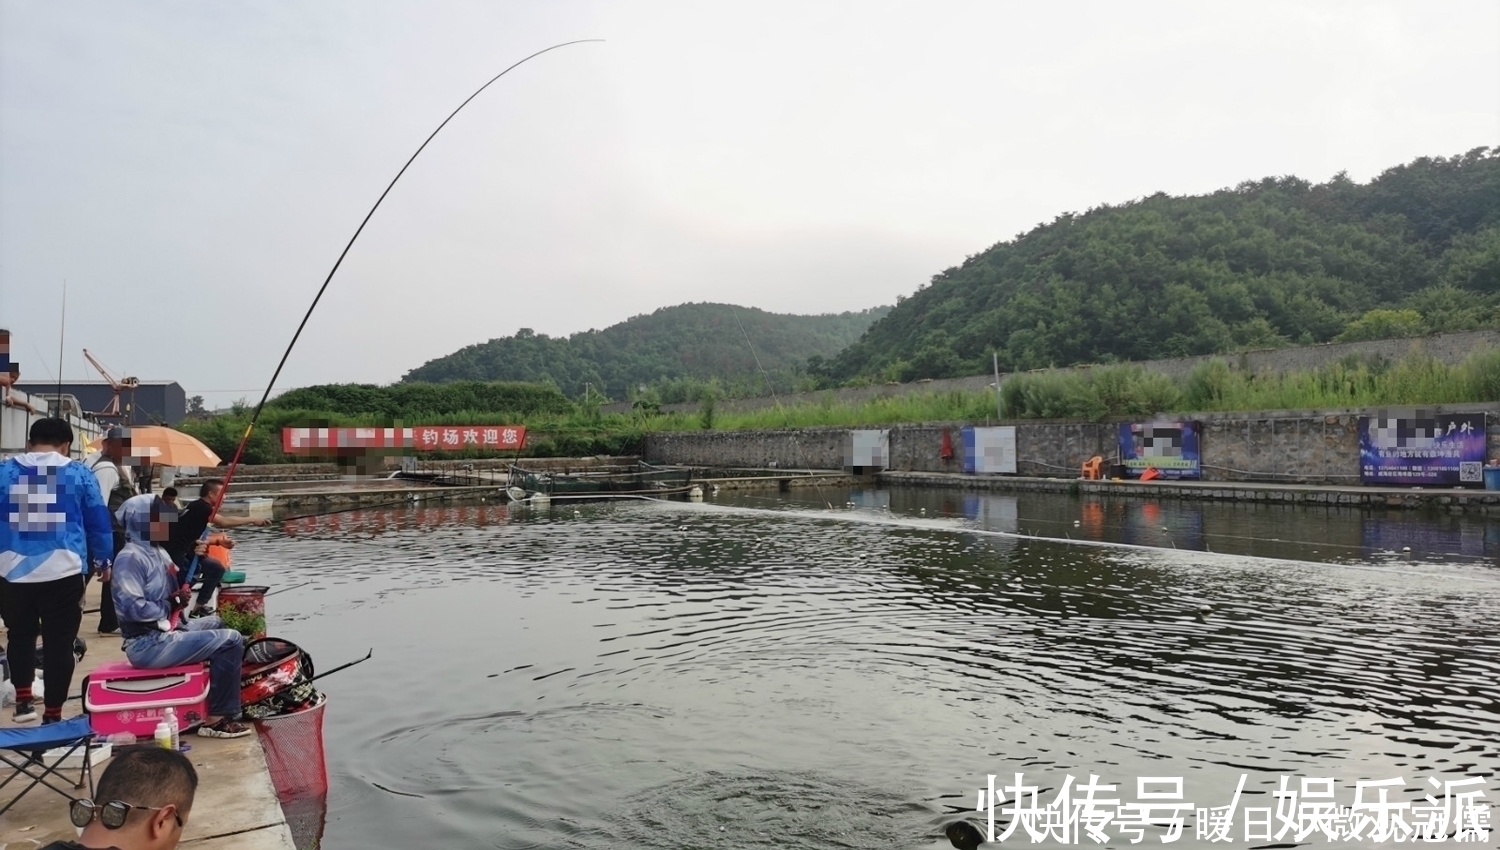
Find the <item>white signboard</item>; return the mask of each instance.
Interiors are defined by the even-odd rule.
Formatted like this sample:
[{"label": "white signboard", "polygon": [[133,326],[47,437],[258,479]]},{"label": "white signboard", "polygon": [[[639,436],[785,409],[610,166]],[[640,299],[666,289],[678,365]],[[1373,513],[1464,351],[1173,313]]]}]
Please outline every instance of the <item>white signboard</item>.
[{"label": "white signboard", "polygon": [[851,434],[851,449],[847,466],[884,469],[888,468],[890,455],[888,430],[853,430]]},{"label": "white signboard", "polygon": [[974,473],[1017,474],[1016,431],[1015,426],[999,426],[995,427],[976,427],[964,429],[965,458],[964,471]]}]

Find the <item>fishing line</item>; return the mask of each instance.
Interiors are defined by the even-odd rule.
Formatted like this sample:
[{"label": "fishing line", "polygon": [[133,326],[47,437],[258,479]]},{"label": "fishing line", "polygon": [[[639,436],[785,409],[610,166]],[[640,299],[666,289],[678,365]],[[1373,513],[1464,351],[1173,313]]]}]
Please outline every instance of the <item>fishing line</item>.
[{"label": "fishing line", "polygon": [[338,257],[297,328],[252,414],[225,475],[224,483],[214,504],[210,519],[216,515],[254,429],[280,374],[308,321],[342,262],[374,213],[412,163],[443,128],[466,106],[488,87],[511,71],[530,60],[553,50],[576,44],[603,41],[602,39],[582,39],[554,45],[527,56],[503,70],[480,87],[453,110],[423,142],[400,169],[364,218]]},{"label": "fishing line", "polygon": [[[509,66],[484,84],[455,108],[422,143],[401,168],[376,201],[341,252],[304,315],[253,412],[229,465],[209,516],[210,524],[217,515],[251,436],[280,374],[308,321],[342,262],[374,213],[409,167],[433,139],[458,113],[488,87],[515,68],[534,58],[550,51],[575,44],[603,41],[601,39],[584,39],[557,44],[534,53]],[[199,556],[195,553],[185,575],[187,585],[191,585],[197,570]],[[200,541],[207,539],[209,530],[206,526]]]}]

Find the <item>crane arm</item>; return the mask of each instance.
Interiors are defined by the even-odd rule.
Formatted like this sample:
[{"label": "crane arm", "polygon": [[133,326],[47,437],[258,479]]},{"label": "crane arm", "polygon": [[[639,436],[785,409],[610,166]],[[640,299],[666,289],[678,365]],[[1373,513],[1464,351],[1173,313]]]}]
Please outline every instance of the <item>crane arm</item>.
[{"label": "crane arm", "polygon": [[84,348],[83,352],[86,359],[101,375],[110,385],[112,389],[118,392],[119,390],[134,387],[139,385],[139,381],[135,378],[127,377],[123,379],[117,379],[96,359],[90,354],[88,350]]},{"label": "crane arm", "polygon": [[84,348],[83,353],[85,357],[89,362],[111,386],[116,391],[122,388],[122,384],[115,379],[102,364],[90,354],[88,350]]}]

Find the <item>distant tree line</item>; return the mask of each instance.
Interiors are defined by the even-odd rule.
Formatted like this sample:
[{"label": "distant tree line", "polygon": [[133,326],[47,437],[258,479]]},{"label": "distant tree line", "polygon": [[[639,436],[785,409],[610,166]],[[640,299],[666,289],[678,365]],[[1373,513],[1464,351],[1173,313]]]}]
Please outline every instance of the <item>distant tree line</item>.
[{"label": "distant tree line", "polygon": [[651,390],[664,401],[698,399],[705,395],[744,396],[790,391],[804,375],[803,365],[809,357],[831,357],[852,343],[889,308],[817,316],[773,314],[762,310],[722,304],[701,303],[666,307],[601,330],[590,330],[563,337],[551,337],[522,328],[517,334],[471,345],[407,372],[402,383],[440,383],[461,380],[548,383],[572,398],[601,397],[620,400]]},{"label": "distant tree line", "polygon": [[463,411],[477,411],[489,414],[513,414],[517,416],[570,413],[576,408],[555,386],[511,382],[456,381],[444,384],[402,383],[386,386],[367,384],[328,384],[295,389],[282,394],[268,403],[269,408],[337,411],[343,415],[384,417],[415,425],[415,419],[424,416],[447,416]]},{"label": "distant tree line", "polygon": [[1424,158],[1388,170],[1366,185],[1340,174],[1318,186],[1294,177],[1269,178],[1202,196],[1172,197],[1160,193],[1136,202],[1067,214],[965,260],[898,304],[857,342],[834,357],[811,359],[807,369],[824,387],[875,381],[949,377],[988,372],[996,354],[1002,371],[1219,353],[1258,348],[1394,337],[1500,326],[1500,149],[1480,148],[1452,158]]}]

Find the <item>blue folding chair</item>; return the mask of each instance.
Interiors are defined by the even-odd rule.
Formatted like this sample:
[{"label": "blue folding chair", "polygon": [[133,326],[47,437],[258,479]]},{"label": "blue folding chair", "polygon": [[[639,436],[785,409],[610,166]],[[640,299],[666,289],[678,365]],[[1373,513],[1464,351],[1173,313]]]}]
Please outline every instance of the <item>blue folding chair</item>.
[{"label": "blue folding chair", "polygon": [[[93,795],[93,778],[88,744],[95,738],[87,716],[79,716],[66,721],[34,727],[0,729],[0,761],[14,770],[0,785],[0,791],[16,780],[30,780],[14,798],[0,808],[0,816],[17,804],[25,795],[38,786],[44,786],[71,801],[76,790],[88,786],[90,799]],[[83,756],[78,781],[73,784],[59,769],[63,761],[81,751]],[[44,751],[66,747],[63,753],[49,764],[44,760]],[[52,784],[49,776],[71,785],[67,790]]]}]

